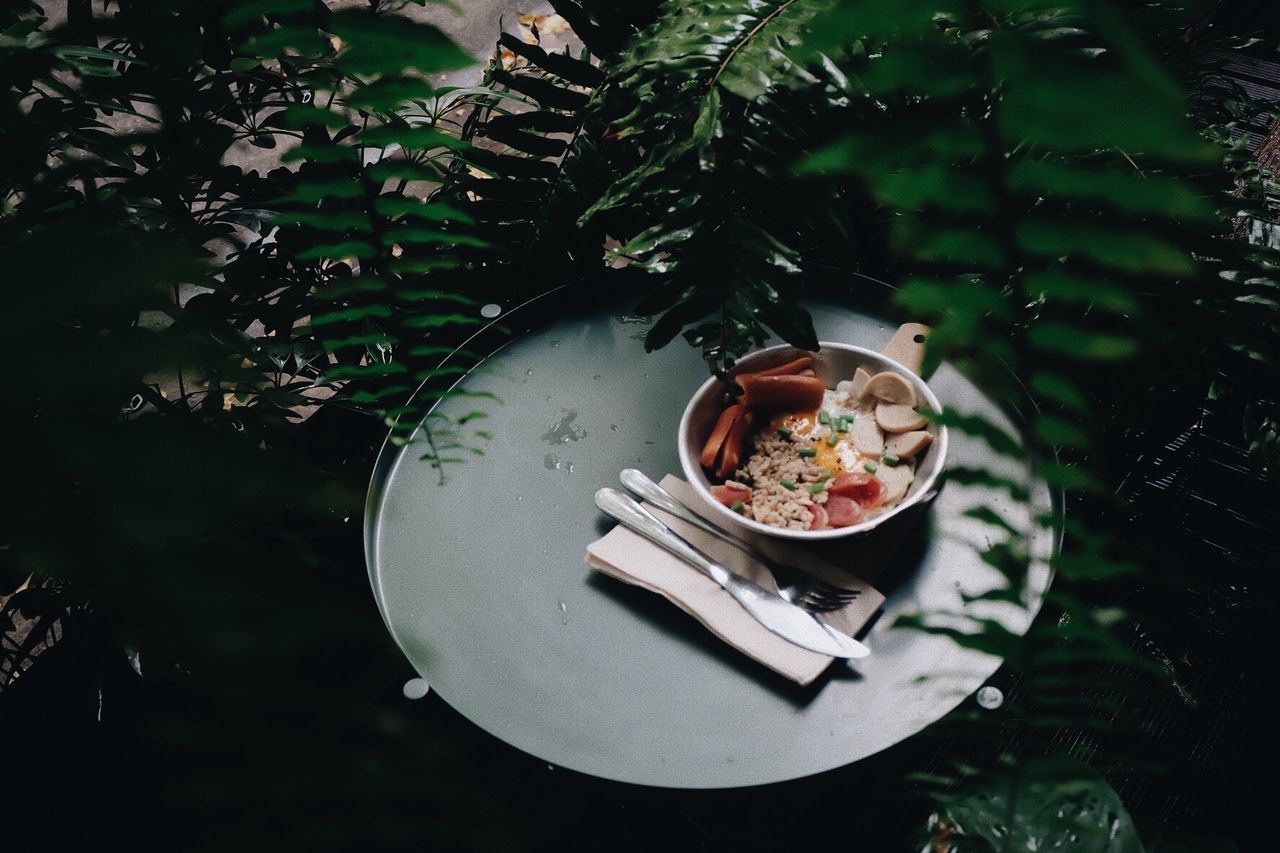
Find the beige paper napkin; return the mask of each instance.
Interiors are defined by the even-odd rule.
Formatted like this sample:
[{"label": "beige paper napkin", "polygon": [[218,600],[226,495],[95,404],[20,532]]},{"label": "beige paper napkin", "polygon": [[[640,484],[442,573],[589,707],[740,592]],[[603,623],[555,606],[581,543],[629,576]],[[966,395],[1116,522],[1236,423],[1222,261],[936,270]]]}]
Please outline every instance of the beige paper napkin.
[{"label": "beige paper napkin", "polygon": [[[595,569],[623,581],[659,593],[699,620],[716,636],[792,681],[805,685],[817,678],[834,659],[794,645],[761,625],[719,585],[692,566],[619,524],[587,548],[586,562]],[[842,609],[818,617],[851,636],[861,630],[882,606],[885,597],[865,581],[812,553],[811,549],[785,541],[747,533],[749,544],[783,565],[799,568],[836,585],[860,591],[860,595]],[[647,508],[701,550],[726,567],[776,592],[778,588],[767,567],[738,549],[647,503]],[[670,474],[660,484],[686,505],[712,523],[738,536],[743,532],[720,522],[686,482]]]}]

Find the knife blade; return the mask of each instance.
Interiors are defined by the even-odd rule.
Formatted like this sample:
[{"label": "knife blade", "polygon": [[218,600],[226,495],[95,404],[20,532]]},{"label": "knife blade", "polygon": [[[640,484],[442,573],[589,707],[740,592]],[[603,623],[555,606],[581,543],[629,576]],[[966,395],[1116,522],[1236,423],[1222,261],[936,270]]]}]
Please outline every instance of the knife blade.
[{"label": "knife blade", "polygon": [[629,496],[606,486],[597,491],[594,501],[601,510],[635,532],[693,565],[726,590],[762,625],[772,632],[794,644],[817,653],[839,658],[862,658],[871,652],[866,646],[818,621],[813,615],[788,602],[780,596],[732,572],[695,547]]}]

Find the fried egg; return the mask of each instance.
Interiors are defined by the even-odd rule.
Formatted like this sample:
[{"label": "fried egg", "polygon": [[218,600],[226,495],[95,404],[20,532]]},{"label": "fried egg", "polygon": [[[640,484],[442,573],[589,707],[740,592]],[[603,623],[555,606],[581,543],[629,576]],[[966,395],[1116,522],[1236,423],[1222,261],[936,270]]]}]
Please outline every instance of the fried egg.
[{"label": "fried egg", "polygon": [[[873,417],[867,410],[858,410],[848,406],[848,393],[838,388],[835,392],[829,389],[825,391],[822,405],[819,410],[796,412],[783,412],[774,416],[769,425],[770,430],[788,429],[795,437],[811,440],[816,454],[813,461],[820,467],[832,470],[833,477],[848,472],[863,470],[863,464],[876,458],[862,454],[853,446],[849,432],[835,432],[837,439],[834,445],[827,443],[839,418]],[[824,413],[830,425],[824,424],[819,413]]]}]

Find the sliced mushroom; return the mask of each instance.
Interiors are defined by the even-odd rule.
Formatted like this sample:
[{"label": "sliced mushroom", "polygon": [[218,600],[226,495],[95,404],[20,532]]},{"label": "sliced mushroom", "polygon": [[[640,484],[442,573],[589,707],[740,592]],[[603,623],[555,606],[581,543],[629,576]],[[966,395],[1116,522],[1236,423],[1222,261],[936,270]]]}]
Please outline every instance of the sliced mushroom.
[{"label": "sliced mushroom", "polygon": [[883,483],[884,489],[880,497],[880,505],[889,506],[897,503],[904,497],[914,477],[914,466],[909,463],[903,463],[893,467],[883,464],[878,467],[876,475]]},{"label": "sliced mushroom", "polygon": [[903,459],[910,459],[922,452],[933,440],[933,435],[925,431],[913,431],[889,436],[885,442],[885,452],[899,457]]},{"label": "sliced mushroom", "polygon": [[896,373],[887,371],[876,374],[869,379],[864,387],[862,395],[873,397],[882,402],[903,405],[914,408],[917,404],[917,396],[913,387],[907,379]]},{"label": "sliced mushroom", "polygon": [[918,429],[927,423],[927,418],[915,411],[911,406],[880,402],[875,408],[875,418],[880,427],[888,433],[906,433]]},{"label": "sliced mushroom", "polygon": [[858,367],[856,369],[848,391],[850,401],[860,399],[871,376],[865,369]]},{"label": "sliced mushroom", "polygon": [[850,433],[853,445],[857,451],[865,455],[878,456],[885,452],[885,437],[875,419],[868,413],[863,413],[855,418]]}]

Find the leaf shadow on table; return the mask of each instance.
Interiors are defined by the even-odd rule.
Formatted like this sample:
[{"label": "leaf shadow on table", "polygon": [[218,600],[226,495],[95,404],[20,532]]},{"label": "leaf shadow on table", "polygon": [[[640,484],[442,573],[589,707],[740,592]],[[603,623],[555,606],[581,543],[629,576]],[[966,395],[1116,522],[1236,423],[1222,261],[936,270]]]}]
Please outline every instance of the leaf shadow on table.
[{"label": "leaf shadow on table", "polygon": [[862,676],[848,666],[837,660],[809,685],[798,685],[732,647],[714,635],[696,619],[658,594],[625,583],[593,571],[587,578],[588,585],[626,608],[637,617],[671,638],[710,656],[793,705],[799,710],[808,706],[830,682],[861,680]]},{"label": "leaf shadow on table", "polygon": [[911,520],[898,535],[898,540],[892,544],[892,552],[884,559],[882,568],[871,581],[880,592],[889,595],[898,587],[909,580],[922,566],[934,537],[940,535],[936,525],[936,511],[931,504],[918,519]]}]

